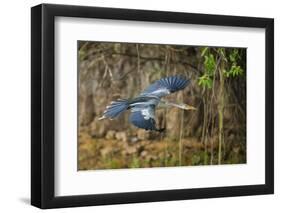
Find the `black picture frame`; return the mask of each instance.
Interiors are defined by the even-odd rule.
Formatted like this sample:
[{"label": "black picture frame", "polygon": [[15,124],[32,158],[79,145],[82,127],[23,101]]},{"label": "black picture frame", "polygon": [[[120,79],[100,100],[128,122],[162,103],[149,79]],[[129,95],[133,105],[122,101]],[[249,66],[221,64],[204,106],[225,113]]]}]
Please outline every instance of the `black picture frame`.
[{"label": "black picture frame", "polygon": [[[262,18],[230,16],[156,11],[121,9],[95,7],[42,4],[31,8],[31,124],[31,204],[43,209],[50,208],[69,207],[114,204],[148,202],[190,199],[209,198],[266,194],[270,194],[274,193],[274,20],[269,18]],[[102,194],[64,196],[56,197],[54,194],[55,184],[54,180],[55,176],[54,166],[55,132],[55,97],[54,52],[55,48],[54,43],[54,21],[57,16],[69,17],[92,18],[154,22],[191,24],[246,27],[253,28],[264,28],[266,33],[265,63],[266,106],[265,119],[266,123],[265,148],[265,184],[258,185],[232,186],[192,189],[185,189],[154,191]]]}]

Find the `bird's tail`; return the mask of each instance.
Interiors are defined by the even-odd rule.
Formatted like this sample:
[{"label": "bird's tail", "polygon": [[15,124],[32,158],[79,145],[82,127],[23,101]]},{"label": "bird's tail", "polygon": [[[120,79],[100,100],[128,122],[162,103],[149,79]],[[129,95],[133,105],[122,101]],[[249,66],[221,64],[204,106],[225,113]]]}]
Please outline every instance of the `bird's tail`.
[{"label": "bird's tail", "polygon": [[117,117],[123,112],[128,109],[129,105],[129,104],[128,100],[124,99],[118,99],[118,100],[111,102],[111,104],[107,106],[105,112],[104,110],[103,116],[98,119],[101,120],[107,118],[112,119]]}]

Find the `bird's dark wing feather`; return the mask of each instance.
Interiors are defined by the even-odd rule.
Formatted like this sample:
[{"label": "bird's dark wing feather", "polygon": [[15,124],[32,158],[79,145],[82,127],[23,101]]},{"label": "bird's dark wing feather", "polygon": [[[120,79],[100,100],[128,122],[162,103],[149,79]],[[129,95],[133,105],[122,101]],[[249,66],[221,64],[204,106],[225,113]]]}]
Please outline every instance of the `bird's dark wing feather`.
[{"label": "bird's dark wing feather", "polygon": [[129,116],[129,121],[134,125],[139,128],[141,128],[147,130],[157,130],[156,126],[155,125],[155,106],[153,105],[143,105],[141,106],[140,106],[132,108],[130,118]]},{"label": "bird's dark wing feather", "polygon": [[169,76],[156,81],[146,88],[140,95],[141,96],[156,96],[160,98],[165,96],[171,93],[184,89],[190,82],[190,80],[183,78],[185,77],[177,76]]}]

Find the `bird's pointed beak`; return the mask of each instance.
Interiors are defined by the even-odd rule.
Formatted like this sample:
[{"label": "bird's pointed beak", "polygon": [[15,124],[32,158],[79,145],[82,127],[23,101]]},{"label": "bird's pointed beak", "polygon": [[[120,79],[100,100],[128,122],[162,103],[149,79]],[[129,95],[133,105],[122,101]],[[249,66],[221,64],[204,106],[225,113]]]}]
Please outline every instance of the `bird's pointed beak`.
[{"label": "bird's pointed beak", "polygon": [[190,105],[185,104],[185,105],[184,109],[189,110],[196,110],[198,109]]},{"label": "bird's pointed beak", "polygon": [[106,118],[105,116],[101,116],[103,117],[99,117],[98,120],[102,120]]}]

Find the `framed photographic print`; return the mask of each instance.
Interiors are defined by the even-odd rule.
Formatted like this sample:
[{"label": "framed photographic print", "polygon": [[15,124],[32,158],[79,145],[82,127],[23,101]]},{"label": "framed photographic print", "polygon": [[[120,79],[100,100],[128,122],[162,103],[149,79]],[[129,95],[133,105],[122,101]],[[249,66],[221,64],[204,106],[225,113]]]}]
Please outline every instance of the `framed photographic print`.
[{"label": "framed photographic print", "polygon": [[191,199],[266,194],[274,192],[274,20],[267,18],[260,18],[123,9],[42,4],[31,8],[31,43],[32,57],[31,70],[32,81],[31,200],[32,205],[42,208],[51,208]]}]

